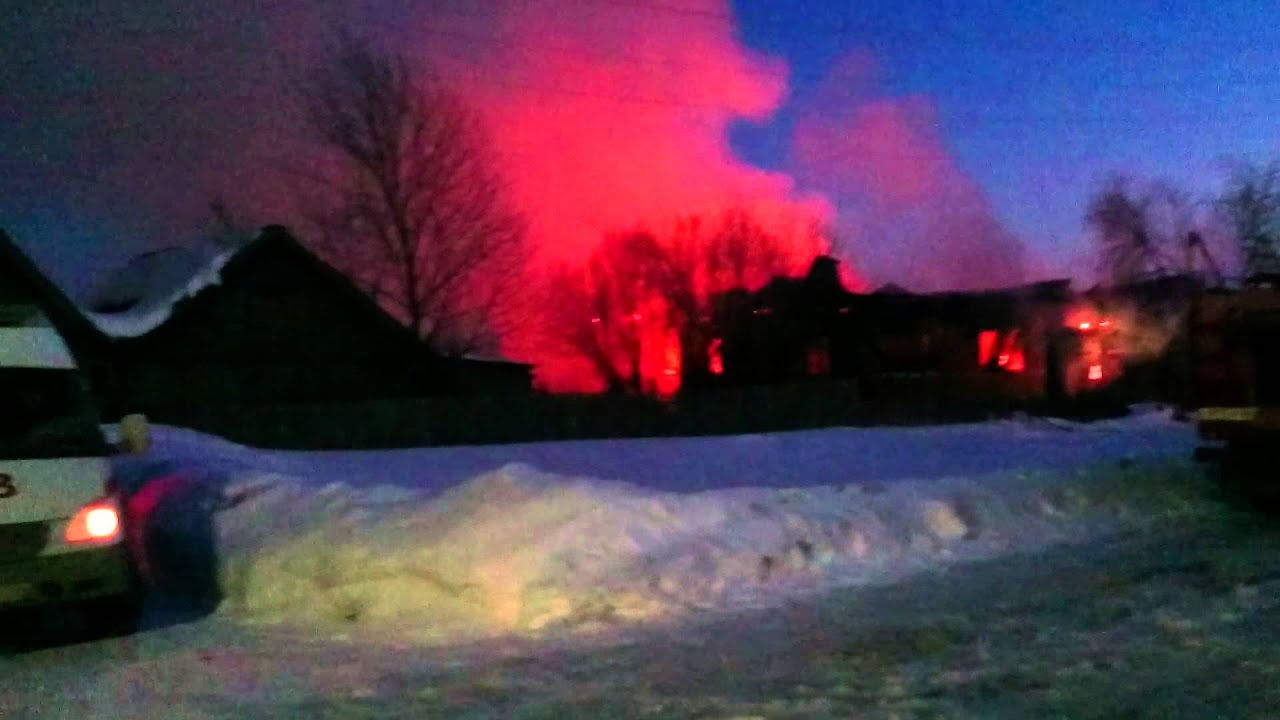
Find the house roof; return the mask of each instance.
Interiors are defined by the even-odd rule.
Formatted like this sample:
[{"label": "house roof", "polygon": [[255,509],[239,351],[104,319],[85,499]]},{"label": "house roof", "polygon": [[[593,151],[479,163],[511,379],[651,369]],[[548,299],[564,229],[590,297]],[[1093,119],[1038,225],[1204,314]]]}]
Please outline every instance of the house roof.
[{"label": "house roof", "polygon": [[101,345],[144,337],[182,315],[182,305],[220,283],[223,274],[271,252],[286,252],[291,263],[312,273],[346,301],[366,311],[372,321],[416,343],[422,343],[414,333],[390,315],[348,277],[304,247],[282,225],[265,226],[255,239],[239,247],[216,243],[151,252],[134,259],[99,288],[89,311],[79,306],[57,287],[13,241],[0,229],[0,270],[9,269],[24,285],[72,346]]},{"label": "house roof", "polygon": [[294,266],[310,273],[329,286],[329,291],[342,300],[367,313],[372,322],[379,324],[387,330],[419,345],[433,355],[438,355],[426,346],[415,332],[389,314],[376,300],[363,290],[349,277],[305,247],[284,226],[272,225],[264,227],[258,237],[239,250],[224,266],[223,271],[228,274],[234,273],[238,266],[250,264],[273,253],[283,253]]},{"label": "house roof", "polygon": [[237,245],[211,241],[194,245],[163,249],[139,255],[111,276],[98,290],[84,316],[104,334],[118,341],[125,341],[146,336],[174,321],[180,321],[185,304],[222,283],[225,275],[233,275],[238,269],[273,255],[272,262],[278,262],[280,253],[285,256],[290,267],[299,268],[319,279],[331,293],[367,312],[372,321],[418,342],[417,336],[391,316],[344,274],[321,259],[300,243],[282,225],[265,226],[252,241]]},{"label": "house roof", "polygon": [[116,338],[139,337],[165,324],[180,301],[193,297],[219,282],[222,269],[235,254],[238,247],[211,241],[188,246],[166,248],[139,255],[107,279],[90,302],[86,317],[107,335]]},{"label": "house roof", "polygon": [[912,293],[903,287],[895,283],[890,282],[874,290],[872,294],[881,295],[911,295]]}]

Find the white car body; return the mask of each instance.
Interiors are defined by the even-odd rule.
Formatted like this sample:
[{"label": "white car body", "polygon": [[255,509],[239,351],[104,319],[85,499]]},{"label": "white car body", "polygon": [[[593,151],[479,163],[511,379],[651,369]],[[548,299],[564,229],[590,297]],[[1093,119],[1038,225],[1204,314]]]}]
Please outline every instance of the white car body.
[{"label": "white car body", "polygon": [[103,436],[93,401],[68,347],[44,314],[29,306],[0,305],[0,415],[0,462],[0,610],[85,601],[100,601],[116,613],[130,608],[136,596],[134,576],[125,550],[123,510],[110,489],[110,446]]}]

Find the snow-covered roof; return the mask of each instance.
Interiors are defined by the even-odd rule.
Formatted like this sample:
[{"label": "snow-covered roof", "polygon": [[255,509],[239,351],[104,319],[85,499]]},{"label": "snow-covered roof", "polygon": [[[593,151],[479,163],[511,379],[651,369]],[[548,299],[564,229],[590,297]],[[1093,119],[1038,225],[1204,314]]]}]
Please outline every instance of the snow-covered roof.
[{"label": "snow-covered roof", "polygon": [[109,278],[91,300],[84,315],[104,333],[115,338],[137,337],[147,334],[167,321],[180,301],[194,297],[207,288],[219,283],[222,269],[239,249],[218,241],[206,241],[197,244],[163,249],[140,255]]}]

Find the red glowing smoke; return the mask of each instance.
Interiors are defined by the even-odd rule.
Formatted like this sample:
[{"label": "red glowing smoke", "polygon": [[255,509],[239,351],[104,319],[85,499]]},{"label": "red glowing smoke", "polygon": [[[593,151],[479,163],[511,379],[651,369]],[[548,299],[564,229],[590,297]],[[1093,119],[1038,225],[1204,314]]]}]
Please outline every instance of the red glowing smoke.
[{"label": "red glowing smoke", "polygon": [[[828,249],[807,230],[812,223],[830,220],[830,208],[822,196],[799,194],[790,175],[759,169],[736,158],[728,144],[727,127],[738,118],[765,119],[780,105],[788,88],[784,64],[753,52],[738,43],[727,0],[698,0],[681,3],[682,12],[607,3],[559,3],[551,14],[546,5],[511,1],[488,5],[496,10],[438,37],[440,23],[431,23],[432,43],[424,43],[426,57],[461,89],[487,116],[517,206],[528,215],[537,271],[558,262],[579,263],[586,258],[606,234],[643,225],[662,234],[682,215],[697,214],[711,219],[730,206],[745,207],[782,237],[795,238],[798,265]],[[560,390],[591,389],[590,375],[575,359],[558,354],[544,339],[525,332],[505,343],[507,352],[536,362],[542,385]]]},{"label": "red glowing smoke", "polygon": [[728,146],[727,127],[735,118],[767,118],[783,100],[787,85],[784,64],[748,50],[735,39],[733,25],[707,16],[730,13],[726,0],[699,0],[680,4],[687,12],[674,13],[623,4],[562,3],[550,14],[545,3],[497,2],[494,15],[485,19],[486,32],[465,35],[462,46],[428,54],[446,76],[459,79],[465,92],[487,113],[518,204],[529,216],[541,260],[582,260],[604,234],[645,223],[660,227],[682,214],[713,212],[732,204],[746,204],[781,223],[826,218],[830,212],[821,197],[797,195],[791,177],[762,170],[736,159]]}]

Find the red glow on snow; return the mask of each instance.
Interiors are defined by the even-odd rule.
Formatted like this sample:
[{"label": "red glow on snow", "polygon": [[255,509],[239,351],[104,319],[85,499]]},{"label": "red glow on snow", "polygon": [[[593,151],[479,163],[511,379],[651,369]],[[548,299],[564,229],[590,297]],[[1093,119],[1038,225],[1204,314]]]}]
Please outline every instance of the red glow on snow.
[{"label": "red glow on snow", "polygon": [[713,339],[708,348],[708,371],[714,375],[719,376],[724,373],[723,357],[721,352],[722,342],[720,338]]}]

